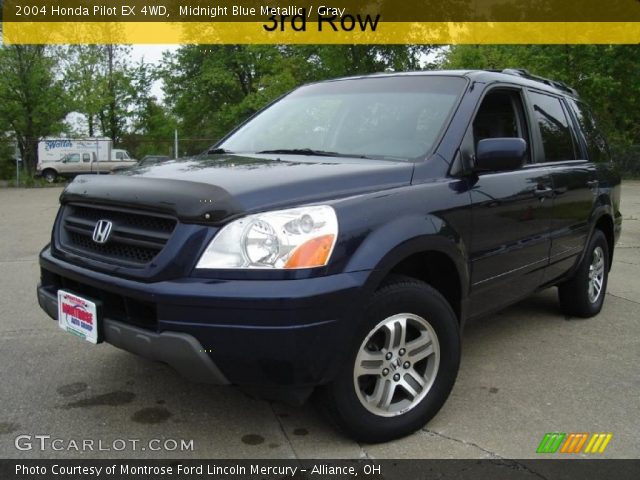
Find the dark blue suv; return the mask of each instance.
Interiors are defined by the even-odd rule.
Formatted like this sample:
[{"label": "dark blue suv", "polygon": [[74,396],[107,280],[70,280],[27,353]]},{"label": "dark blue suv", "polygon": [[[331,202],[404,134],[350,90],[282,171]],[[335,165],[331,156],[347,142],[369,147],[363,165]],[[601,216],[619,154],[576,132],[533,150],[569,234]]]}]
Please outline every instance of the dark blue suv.
[{"label": "dark blue suv", "polygon": [[533,76],[523,71],[450,71],[376,75],[304,85],[267,107],[200,156],[137,166],[113,176],[79,176],[64,190],[50,245],[40,254],[39,303],[61,328],[94,343],[103,342],[168,364],[195,381],[235,385],[268,397],[303,401],[316,387],[335,422],[353,437],[371,442],[388,440],[417,430],[438,412],[455,383],[460,357],[460,332],[467,319],[490,314],[540,289],[558,285],[560,305],[566,314],[587,317],[597,314],[602,306],[615,243],[620,233],[620,179],[611,169],[608,148],[587,106],[564,84]]}]

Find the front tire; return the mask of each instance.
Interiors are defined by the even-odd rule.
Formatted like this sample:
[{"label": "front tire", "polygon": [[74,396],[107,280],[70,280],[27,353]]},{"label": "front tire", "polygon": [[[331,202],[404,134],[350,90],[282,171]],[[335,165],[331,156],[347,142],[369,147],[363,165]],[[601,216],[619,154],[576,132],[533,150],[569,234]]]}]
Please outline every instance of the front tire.
[{"label": "front tire", "polygon": [[56,171],[51,169],[48,169],[43,172],[43,176],[45,180],[49,183],[53,183],[56,181],[57,177],[57,173]]},{"label": "front tire", "polygon": [[558,286],[559,299],[562,311],[567,315],[578,317],[587,318],[597,315],[602,308],[607,286],[609,267],[609,252],[607,240],[602,231],[595,230],[590,240],[583,258],[578,268],[571,279]]},{"label": "front tire", "polygon": [[355,439],[370,443],[387,441],[407,435],[424,426],[440,409],[446,400],[455,382],[460,360],[460,337],[457,319],[451,307],[441,294],[425,283],[408,277],[396,277],[375,293],[365,308],[364,319],[353,342],[345,368],[326,390],[329,412],[338,426]]}]

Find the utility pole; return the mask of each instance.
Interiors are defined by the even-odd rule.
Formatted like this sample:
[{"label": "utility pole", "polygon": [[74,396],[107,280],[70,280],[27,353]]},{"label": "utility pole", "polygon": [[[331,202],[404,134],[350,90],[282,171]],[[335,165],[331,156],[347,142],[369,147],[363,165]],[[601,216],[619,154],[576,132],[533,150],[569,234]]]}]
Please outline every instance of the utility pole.
[{"label": "utility pole", "polygon": [[178,132],[176,128],[174,131],[174,159],[177,159],[178,157]]},{"label": "utility pole", "polygon": [[20,151],[16,142],[15,150],[14,154],[16,167],[16,187],[19,188],[20,184],[20,168],[21,158]]},{"label": "utility pole", "polygon": [[[96,174],[98,175],[100,174],[99,169],[99,151],[100,147],[99,145],[99,141],[96,137],[96,153],[94,159],[91,160],[95,160]],[[110,156],[108,157],[110,160]],[[110,155],[110,151],[109,154]]]}]

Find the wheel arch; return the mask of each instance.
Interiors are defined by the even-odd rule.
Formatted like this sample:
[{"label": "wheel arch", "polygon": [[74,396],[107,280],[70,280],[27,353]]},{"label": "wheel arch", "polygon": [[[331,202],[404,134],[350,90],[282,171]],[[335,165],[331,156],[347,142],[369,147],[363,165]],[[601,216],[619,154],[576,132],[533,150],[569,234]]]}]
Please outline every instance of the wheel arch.
[{"label": "wheel arch", "polygon": [[468,295],[468,271],[466,265],[455,244],[443,237],[433,236],[426,236],[412,239],[399,245],[382,258],[372,273],[367,284],[367,289],[372,292],[378,290],[392,275],[401,275],[417,279],[426,283],[439,292],[447,300],[457,317],[460,325],[464,323],[466,316],[466,299]]},{"label": "wheel arch", "polygon": [[56,177],[60,176],[60,173],[53,167],[47,167],[43,169],[41,174],[44,178],[46,176],[47,172],[53,172],[54,176]]}]

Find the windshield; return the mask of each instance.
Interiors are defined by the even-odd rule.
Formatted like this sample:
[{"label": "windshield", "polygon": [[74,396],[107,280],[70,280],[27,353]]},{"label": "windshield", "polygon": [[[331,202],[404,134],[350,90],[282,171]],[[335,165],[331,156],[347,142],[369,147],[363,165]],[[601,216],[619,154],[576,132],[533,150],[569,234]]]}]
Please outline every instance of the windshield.
[{"label": "windshield", "polygon": [[337,156],[408,160],[423,156],[431,149],[464,88],[466,81],[459,77],[433,76],[392,76],[386,77],[345,80],[321,83],[299,88],[253,118],[218,146],[217,152],[250,153],[265,152]]}]

